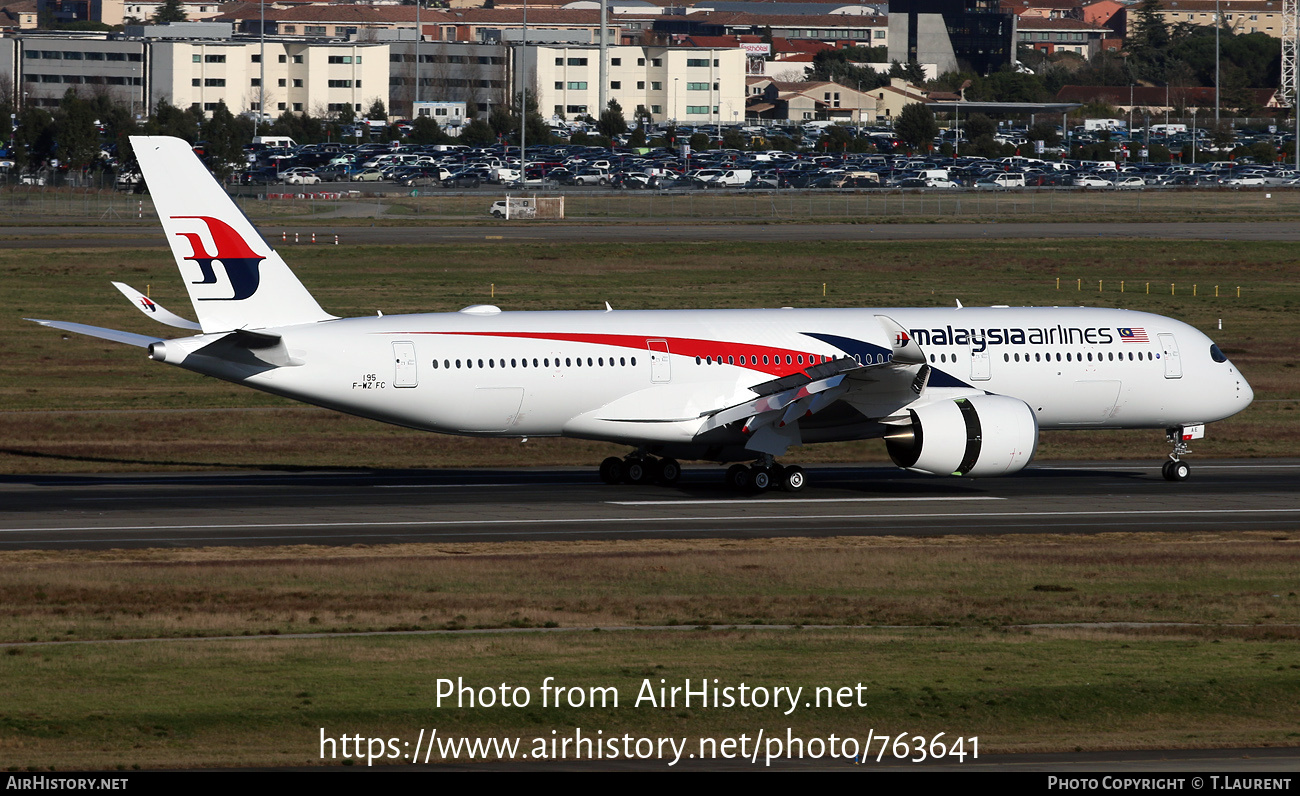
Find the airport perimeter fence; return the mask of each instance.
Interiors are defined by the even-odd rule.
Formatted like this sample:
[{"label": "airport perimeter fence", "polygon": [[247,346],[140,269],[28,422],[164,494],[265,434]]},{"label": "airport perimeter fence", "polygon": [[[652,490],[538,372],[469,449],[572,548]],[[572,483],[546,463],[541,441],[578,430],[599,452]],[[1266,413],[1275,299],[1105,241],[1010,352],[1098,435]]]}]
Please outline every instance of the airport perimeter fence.
[{"label": "airport perimeter fence", "polygon": [[[1293,188],[1254,189],[1148,190],[1140,191],[1035,189],[985,192],[969,190],[893,191],[611,191],[564,192],[566,220],[660,220],[737,222],[798,221],[860,222],[955,221],[1281,221],[1300,220],[1300,191]],[[492,224],[488,211],[493,201],[512,196],[554,196],[560,193],[504,191],[446,192],[426,189],[393,193],[360,193],[343,197],[325,191],[234,196],[241,209],[258,223],[293,220],[300,223],[327,222],[340,227],[367,220],[455,222],[480,220]],[[35,186],[0,187],[0,219],[24,223],[123,222],[156,220],[150,196],[102,189]]]}]

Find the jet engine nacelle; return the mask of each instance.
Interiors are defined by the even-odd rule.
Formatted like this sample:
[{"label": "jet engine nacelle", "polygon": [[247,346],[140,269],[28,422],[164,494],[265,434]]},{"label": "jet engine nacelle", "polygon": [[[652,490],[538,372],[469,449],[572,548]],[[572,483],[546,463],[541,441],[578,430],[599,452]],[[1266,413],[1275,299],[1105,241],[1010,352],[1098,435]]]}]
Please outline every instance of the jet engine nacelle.
[{"label": "jet engine nacelle", "polygon": [[997,395],[976,395],[967,397],[940,401],[909,410],[911,421],[909,425],[886,435],[887,448],[895,464],[906,469],[938,475],[993,476],[1015,473],[1025,467],[1034,457],[1038,436],[1038,424],[1031,408],[1019,399]]}]

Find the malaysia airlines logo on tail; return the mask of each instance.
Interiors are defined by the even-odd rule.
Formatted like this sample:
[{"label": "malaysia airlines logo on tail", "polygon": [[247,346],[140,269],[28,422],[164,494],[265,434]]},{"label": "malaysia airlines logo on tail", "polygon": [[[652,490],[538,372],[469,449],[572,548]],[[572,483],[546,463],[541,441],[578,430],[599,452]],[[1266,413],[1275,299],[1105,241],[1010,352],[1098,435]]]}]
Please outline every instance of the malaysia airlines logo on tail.
[{"label": "malaysia airlines logo on tail", "polygon": [[141,296],[139,302],[145,311],[153,313],[157,313],[157,306],[150,298]]},{"label": "malaysia airlines logo on tail", "polygon": [[1122,342],[1129,343],[1148,343],[1149,340],[1144,328],[1140,327],[1132,327],[1130,328],[1118,328],[1117,331]]},{"label": "malaysia airlines logo on tail", "polygon": [[237,232],[225,222],[208,216],[172,216],[172,220],[196,219],[204,223],[216,249],[215,253],[207,253],[202,235],[198,232],[179,232],[174,234],[187,239],[192,248],[192,255],[183,259],[195,262],[200,267],[202,278],[191,284],[216,284],[220,281],[214,269],[214,263],[219,263],[225,270],[233,295],[224,297],[201,297],[199,301],[237,301],[249,298],[255,293],[260,282],[259,264],[266,258],[254,252]]},{"label": "malaysia airlines logo on tail", "polygon": [[896,335],[895,340],[895,346],[899,348],[906,346],[911,341],[909,335],[904,331],[900,330]]}]

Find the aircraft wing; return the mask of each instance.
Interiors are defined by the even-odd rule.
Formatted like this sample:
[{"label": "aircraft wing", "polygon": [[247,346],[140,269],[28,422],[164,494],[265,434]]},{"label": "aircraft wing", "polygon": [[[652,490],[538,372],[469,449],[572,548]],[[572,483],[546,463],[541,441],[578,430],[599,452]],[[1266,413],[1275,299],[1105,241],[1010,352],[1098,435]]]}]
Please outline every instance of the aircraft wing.
[{"label": "aircraft wing", "polygon": [[146,348],[153,343],[162,342],[163,338],[154,337],[77,323],[35,319],[26,319],[47,327],[140,347]]},{"label": "aircraft wing", "polygon": [[758,397],[708,414],[699,431],[703,433],[743,420],[742,432],[749,436],[766,427],[781,429],[801,418],[813,415],[838,400],[844,399],[868,416],[887,420],[888,416],[915,400],[926,389],[931,371],[919,347],[902,326],[887,316],[877,315],[877,319],[891,340],[890,361],[871,364],[858,364],[853,358],[845,357],[810,367],[805,371],[749,387]]}]

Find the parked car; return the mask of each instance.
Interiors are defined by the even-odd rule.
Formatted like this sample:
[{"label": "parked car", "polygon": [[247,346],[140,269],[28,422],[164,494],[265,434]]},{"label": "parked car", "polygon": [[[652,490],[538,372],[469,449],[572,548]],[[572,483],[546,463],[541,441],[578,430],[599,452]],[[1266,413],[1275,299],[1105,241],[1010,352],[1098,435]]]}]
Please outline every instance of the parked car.
[{"label": "parked car", "polygon": [[608,173],[597,169],[583,169],[574,174],[572,180],[572,184],[577,185],[607,185],[610,181],[610,177]]},{"label": "parked car", "polygon": [[1074,178],[1073,184],[1075,187],[1094,188],[1111,188],[1113,184],[1109,181],[1092,175],[1080,175]]},{"label": "parked car", "polygon": [[450,174],[442,180],[442,186],[446,188],[478,188],[483,182],[483,175],[478,172],[469,170],[466,170]]},{"label": "parked car", "polygon": [[1115,189],[1126,190],[1145,189],[1146,183],[1141,177],[1135,176],[1127,176],[1115,179],[1112,184]]},{"label": "parked car", "polygon": [[295,167],[283,172],[279,175],[283,182],[287,184],[301,185],[318,184],[322,181],[310,168],[304,166],[302,167]]},{"label": "parked car", "polygon": [[383,180],[383,175],[380,169],[376,168],[366,168],[351,175],[350,180],[360,182],[372,181],[377,182]]}]

